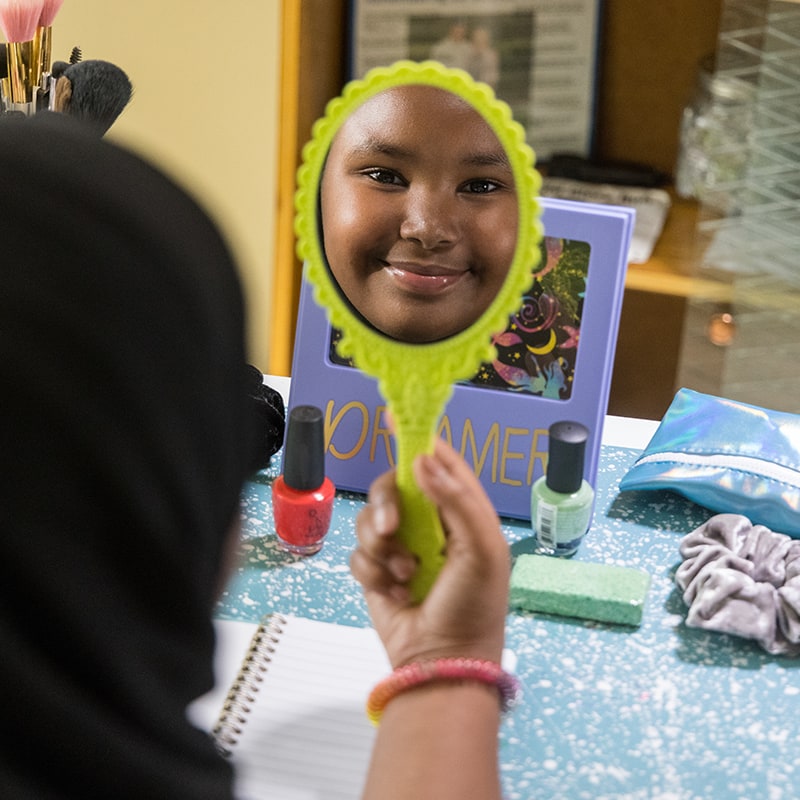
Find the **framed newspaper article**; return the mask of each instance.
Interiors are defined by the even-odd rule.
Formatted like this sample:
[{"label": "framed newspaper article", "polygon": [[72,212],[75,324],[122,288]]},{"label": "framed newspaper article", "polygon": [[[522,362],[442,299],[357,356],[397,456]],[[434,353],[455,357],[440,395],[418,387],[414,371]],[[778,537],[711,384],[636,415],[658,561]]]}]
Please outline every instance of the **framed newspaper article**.
[{"label": "framed newspaper article", "polygon": [[350,78],[360,78],[373,67],[387,65],[403,58],[418,61],[433,59],[451,67],[463,68],[475,78],[491,85],[498,97],[508,103],[516,120],[522,124],[539,162],[545,161],[555,152],[590,156],[593,142],[600,5],[602,0],[351,0]]}]

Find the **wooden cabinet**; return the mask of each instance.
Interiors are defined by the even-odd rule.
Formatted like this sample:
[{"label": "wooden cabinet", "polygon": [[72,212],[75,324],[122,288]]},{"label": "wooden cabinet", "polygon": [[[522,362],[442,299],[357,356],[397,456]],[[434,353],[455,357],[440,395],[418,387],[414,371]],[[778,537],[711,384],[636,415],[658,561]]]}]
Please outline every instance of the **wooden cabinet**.
[{"label": "wooden cabinet", "polygon": [[[639,0],[604,0],[599,58],[595,147],[597,158],[643,162],[671,175],[676,158],[681,110],[691,96],[698,60],[715,49],[722,0],[662,0],[657,3],[644,3]],[[289,375],[301,271],[294,255],[293,212],[294,177],[303,143],[308,139],[313,121],[324,113],[325,103],[340,92],[345,79],[348,4],[343,0],[284,0],[284,42],[278,238],[269,372]],[[611,394],[610,413],[659,418],[672,398],[687,296],[698,287],[692,282],[694,229],[697,213],[696,204],[676,199],[651,260],[645,265],[632,265],[628,275]]]}]

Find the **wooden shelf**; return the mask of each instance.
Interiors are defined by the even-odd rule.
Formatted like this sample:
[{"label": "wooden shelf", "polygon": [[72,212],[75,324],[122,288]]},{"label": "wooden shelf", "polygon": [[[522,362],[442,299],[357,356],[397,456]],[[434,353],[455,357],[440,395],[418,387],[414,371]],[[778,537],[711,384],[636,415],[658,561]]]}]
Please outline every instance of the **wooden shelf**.
[{"label": "wooden shelf", "polygon": [[646,263],[629,265],[626,280],[626,289],[683,297],[690,297],[729,302],[731,298],[731,286],[726,282],[695,277],[699,261],[699,248],[697,238],[697,227],[700,216],[700,209],[697,201],[680,198],[671,190],[672,203],[661,235],[655,245],[651,259]]}]

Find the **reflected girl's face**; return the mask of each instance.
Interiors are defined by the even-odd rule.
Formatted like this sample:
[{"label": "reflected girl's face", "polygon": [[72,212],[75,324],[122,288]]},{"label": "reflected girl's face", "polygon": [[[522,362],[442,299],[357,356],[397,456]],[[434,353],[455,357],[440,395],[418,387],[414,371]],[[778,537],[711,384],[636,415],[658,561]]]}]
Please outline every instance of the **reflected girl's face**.
[{"label": "reflected girl's face", "polygon": [[460,332],[477,320],[497,295],[513,259],[517,235],[517,203],[512,168],[499,140],[480,114],[458,96],[436,87],[414,85],[394,88],[378,94],[358,108],[337,132],[329,152],[321,184],[321,215],[325,254],[333,275],[351,304],[377,329],[398,340],[418,343],[435,341]]}]

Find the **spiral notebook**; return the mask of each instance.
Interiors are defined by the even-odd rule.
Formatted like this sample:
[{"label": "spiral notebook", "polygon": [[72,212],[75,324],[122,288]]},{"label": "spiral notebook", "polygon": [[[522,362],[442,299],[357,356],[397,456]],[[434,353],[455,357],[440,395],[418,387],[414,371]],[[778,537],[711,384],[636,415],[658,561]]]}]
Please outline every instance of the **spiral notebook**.
[{"label": "spiral notebook", "polygon": [[189,710],[194,723],[211,731],[221,751],[232,761],[236,772],[236,795],[243,800],[278,798],[285,800],[353,800],[361,795],[376,731],[365,715],[366,698],[373,685],[391,670],[377,633],[372,628],[358,628],[299,617],[272,614],[260,624],[215,619],[217,638],[215,665],[218,688],[197,701]]}]

